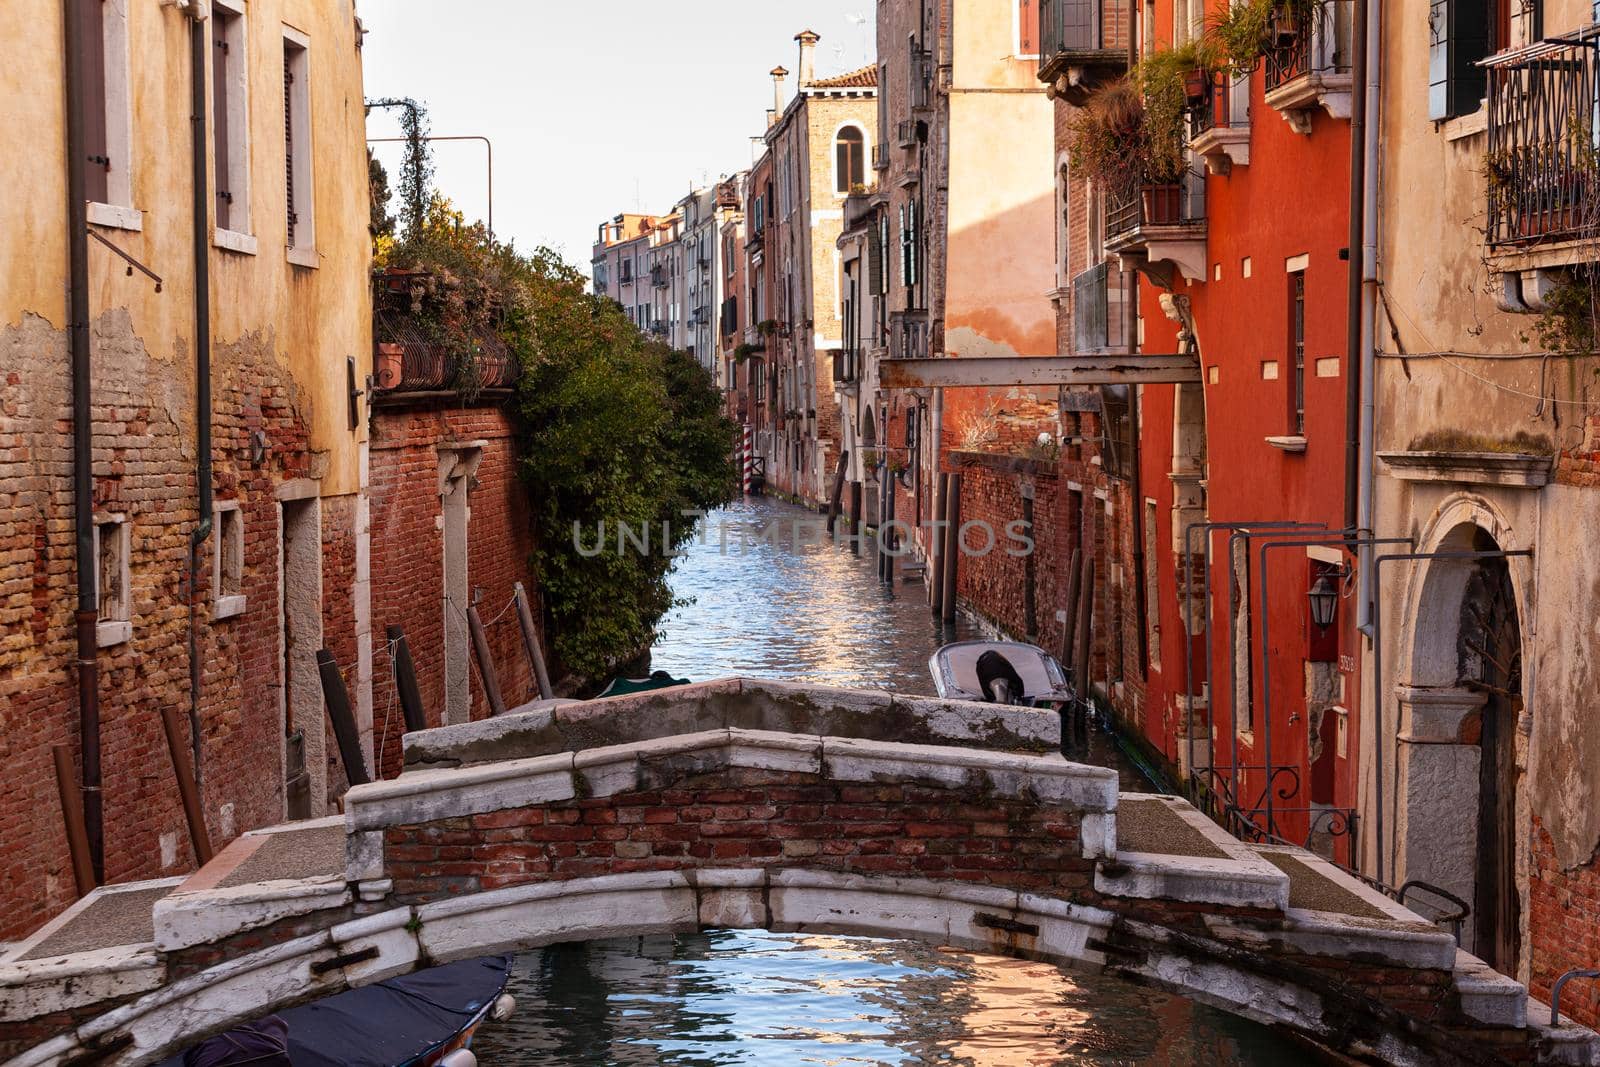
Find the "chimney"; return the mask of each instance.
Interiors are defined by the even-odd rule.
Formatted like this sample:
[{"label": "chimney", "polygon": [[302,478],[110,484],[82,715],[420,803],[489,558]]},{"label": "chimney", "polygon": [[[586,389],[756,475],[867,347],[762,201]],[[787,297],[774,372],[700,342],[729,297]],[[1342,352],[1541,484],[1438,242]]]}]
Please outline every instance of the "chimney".
[{"label": "chimney", "polygon": [[769,126],[776,122],[777,118],[784,111],[784,80],[789,72],[780,65],[770,72],[774,82],[774,108],[769,114]]},{"label": "chimney", "polygon": [[799,43],[799,54],[797,86],[802,88],[811,84],[815,80],[814,61],[814,49],[821,36],[808,29],[801,31],[794,39]]}]

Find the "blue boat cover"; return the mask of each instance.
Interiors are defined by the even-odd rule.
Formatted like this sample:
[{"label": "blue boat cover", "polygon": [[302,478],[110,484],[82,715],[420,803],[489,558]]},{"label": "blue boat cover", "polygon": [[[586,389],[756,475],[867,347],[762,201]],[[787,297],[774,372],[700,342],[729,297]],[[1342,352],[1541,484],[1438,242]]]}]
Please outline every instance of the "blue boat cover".
[{"label": "blue boat cover", "polygon": [[[352,990],[229,1031],[163,1062],[159,1067],[282,1067],[401,1067],[427,1055],[452,1039],[490,1005],[505,987],[511,964],[510,956],[493,956],[451,963]],[[275,1040],[286,1026],[288,1051],[286,1058]]]}]

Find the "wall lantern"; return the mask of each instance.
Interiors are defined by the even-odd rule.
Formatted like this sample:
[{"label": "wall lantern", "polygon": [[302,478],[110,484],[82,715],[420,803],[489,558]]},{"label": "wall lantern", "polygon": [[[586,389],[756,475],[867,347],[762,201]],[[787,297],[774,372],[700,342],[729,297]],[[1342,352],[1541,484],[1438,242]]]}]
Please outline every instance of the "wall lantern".
[{"label": "wall lantern", "polygon": [[1338,589],[1327,574],[1322,574],[1308,591],[1312,621],[1320,628],[1325,630],[1332,625],[1336,614],[1339,595]]}]

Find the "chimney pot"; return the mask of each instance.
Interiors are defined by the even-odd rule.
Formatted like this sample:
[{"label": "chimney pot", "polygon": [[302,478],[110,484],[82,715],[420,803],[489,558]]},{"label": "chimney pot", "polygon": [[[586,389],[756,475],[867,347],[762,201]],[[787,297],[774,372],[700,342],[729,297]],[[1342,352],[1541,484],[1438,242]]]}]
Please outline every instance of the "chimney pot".
[{"label": "chimney pot", "polygon": [[814,58],[815,45],[822,39],[813,31],[808,29],[801,32],[794,37],[799,46],[799,55],[797,85],[803,87],[811,84],[815,81]]}]

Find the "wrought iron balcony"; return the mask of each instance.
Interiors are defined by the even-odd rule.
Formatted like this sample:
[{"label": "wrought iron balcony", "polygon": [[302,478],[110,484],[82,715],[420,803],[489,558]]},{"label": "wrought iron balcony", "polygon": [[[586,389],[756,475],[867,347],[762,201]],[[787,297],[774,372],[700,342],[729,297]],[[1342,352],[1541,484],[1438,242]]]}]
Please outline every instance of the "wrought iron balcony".
[{"label": "wrought iron balcony", "polygon": [[1126,71],[1128,54],[1127,17],[1125,6],[1114,0],[1040,0],[1040,58],[1039,79],[1051,85],[1056,96],[1075,106],[1083,106],[1096,88],[1118,77]]},{"label": "wrought iron balcony", "polygon": [[1597,23],[1577,32],[1492,57],[1483,64],[1488,68],[1487,237],[1491,246],[1514,246],[1593,237],[1600,229],[1600,135],[1596,131],[1597,105],[1600,95],[1600,27]]},{"label": "wrought iron balcony", "polygon": [[517,363],[500,338],[491,333],[472,339],[468,346],[449,345],[431,339],[414,317],[400,312],[380,309],[374,313],[374,357],[372,389],[375,401],[392,401],[408,396],[453,391],[472,398],[484,390],[507,388],[516,380]]},{"label": "wrought iron balcony", "polygon": [[1160,264],[1172,263],[1190,280],[1204,280],[1206,228],[1205,209],[1205,179],[1203,171],[1190,168],[1179,182],[1158,184],[1134,179],[1106,190],[1105,217],[1106,248],[1110,252],[1142,259],[1142,268],[1153,274],[1171,273]]},{"label": "wrought iron balcony", "polygon": [[1235,80],[1222,73],[1212,73],[1207,81],[1204,95],[1197,101],[1191,101],[1190,118],[1190,147],[1194,154],[1202,158],[1212,173],[1228,174],[1233,164],[1248,165],[1250,140],[1249,78]]},{"label": "wrought iron balcony", "polygon": [[1134,278],[1109,262],[1103,262],[1073,277],[1072,295],[1073,353],[1089,353],[1126,350],[1129,344],[1128,319],[1134,303]]},{"label": "wrought iron balcony", "polygon": [[653,286],[657,288],[667,288],[669,280],[665,266],[658,265],[652,267],[650,273]]},{"label": "wrought iron balcony", "polygon": [[913,119],[900,120],[896,125],[897,139],[898,145],[903,148],[914,147],[918,142],[918,121]]},{"label": "wrought iron balcony", "polygon": [[888,168],[890,164],[890,146],[886,142],[875,144],[872,151],[872,165],[875,170],[883,170]]},{"label": "wrought iron balcony", "polygon": [[1262,63],[1266,104],[1279,111],[1297,133],[1310,133],[1312,114],[1319,106],[1334,118],[1349,119],[1351,102],[1352,0],[1328,0],[1307,10],[1293,11],[1280,7],[1273,16],[1270,32],[1273,42]]}]

